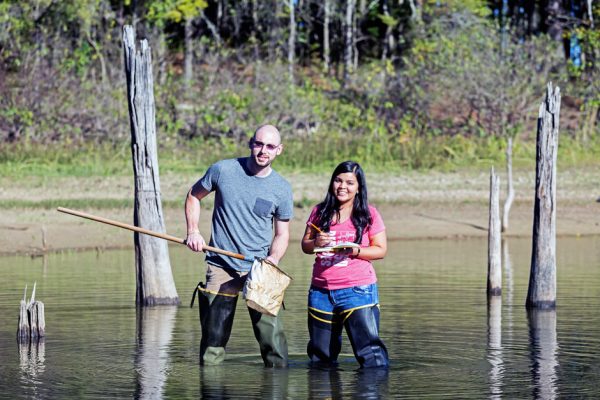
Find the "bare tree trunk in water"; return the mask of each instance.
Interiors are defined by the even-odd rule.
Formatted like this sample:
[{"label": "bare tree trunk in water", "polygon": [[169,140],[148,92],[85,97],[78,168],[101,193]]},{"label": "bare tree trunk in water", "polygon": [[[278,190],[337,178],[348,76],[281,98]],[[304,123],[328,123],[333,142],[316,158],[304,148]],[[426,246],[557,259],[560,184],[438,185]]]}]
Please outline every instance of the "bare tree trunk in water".
[{"label": "bare tree trunk in water", "polygon": [[497,296],[501,295],[502,282],[501,263],[501,236],[500,227],[499,204],[499,178],[495,173],[493,166],[490,172],[489,216],[488,233],[488,268],[487,291],[488,296]]},{"label": "bare tree trunk in water", "polygon": [[[128,101],[131,131],[131,145],[135,184],[134,225],[157,232],[164,233],[165,229],[161,200],[156,138],[155,108],[151,56],[147,40],[140,41],[141,49],[136,49],[134,29],[126,24],[123,34],[123,42]],[[140,306],[165,305],[180,304],[172,274],[167,243],[164,240],[135,232],[134,238],[136,269],[136,304]]]},{"label": "bare tree trunk in water", "polygon": [[531,265],[527,298],[526,303],[526,308],[549,309],[555,309],[556,304],[556,166],[558,146],[560,104],[561,100],[560,90],[557,86],[554,91],[550,82],[547,88],[546,98],[541,104],[539,109],[536,145],[536,180],[534,202],[534,212]]}]

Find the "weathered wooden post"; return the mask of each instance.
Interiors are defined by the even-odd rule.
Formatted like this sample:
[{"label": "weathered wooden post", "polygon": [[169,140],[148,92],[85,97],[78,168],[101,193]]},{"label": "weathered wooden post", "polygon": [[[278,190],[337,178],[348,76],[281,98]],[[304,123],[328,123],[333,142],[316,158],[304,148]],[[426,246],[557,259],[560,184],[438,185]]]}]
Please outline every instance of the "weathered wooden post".
[{"label": "weathered wooden post", "polygon": [[499,211],[499,186],[500,188],[499,178],[495,173],[493,166],[490,172],[490,188],[489,211],[488,238],[488,259],[487,292],[488,296],[496,296],[501,295],[502,287],[501,252],[501,229]]},{"label": "weathered wooden post", "polygon": [[37,341],[45,337],[45,323],[44,306],[43,302],[35,300],[36,282],[34,285],[31,298],[27,301],[26,296],[27,290],[27,286],[25,287],[24,296],[20,303],[20,308],[17,333],[17,341],[20,343]]},{"label": "weathered wooden post", "polygon": [[27,309],[27,303],[25,299],[20,301],[20,307],[18,323],[17,338],[18,342],[25,341],[29,341],[29,319]]},{"label": "weathered wooden post", "polygon": [[526,308],[554,309],[556,305],[556,256],[555,252],[556,242],[555,214],[556,210],[556,165],[558,146],[560,102],[561,102],[560,90],[557,86],[553,91],[552,83],[548,83],[545,100],[541,104],[539,109],[536,148],[536,179],[534,207],[532,254],[528,293],[526,303]]},{"label": "weathered wooden post", "polygon": [[[150,49],[146,40],[140,41],[140,49],[136,50],[134,29],[128,25],[124,27],[123,36],[124,56],[131,131],[131,145],[135,184],[134,225],[164,234],[165,228],[160,193],[159,170],[157,152],[152,70]],[[146,235],[135,233],[134,238],[136,261],[136,304],[143,306],[166,304],[178,304],[179,300],[172,275],[167,242],[163,240]]]}]

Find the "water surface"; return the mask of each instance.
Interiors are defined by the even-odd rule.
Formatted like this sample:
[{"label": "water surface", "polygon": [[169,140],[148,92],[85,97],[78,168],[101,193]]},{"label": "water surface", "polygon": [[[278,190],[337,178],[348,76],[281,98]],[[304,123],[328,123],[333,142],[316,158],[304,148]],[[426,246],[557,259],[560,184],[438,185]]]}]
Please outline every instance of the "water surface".
[{"label": "water surface", "polygon": [[[198,366],[200,332],[197,307],[189,309],[189,300],[196,283],[203,277],[202,259],[181,247],[170,247],[170,255],[181,306],[136,309],[133,250],[52,254],[45,257],[0,257],[0,398],[266,398],[270,399],[327,398],[599,398],[600,353],[600,238],[557,238],[558,294],[556,311],[527,313],[525,306],[531,254],[530,239],[510,240],[504,254],[503,295],[489,302],[486,295],[487,241],[482,239],[410,241],[389,242],[389,256],[375,264],[379,279],[382,316],[381,334],[389,350],[392,366],[389,371],[360,371],[346,339],[339,369],[331,370],[310,369],[307,363],[306,294],[310,278],[311,258],[292,245],[282,265],[295,279],[287,292],[284,319],[291,357],[291,367],[282,371],[263,368],[244,303],[240,300],[225,364],[215,367]],[[18,309],[25,285],[37,281],[36,298],[45,303],[46,340],[39,344],[20,347],[16,341]]]}]

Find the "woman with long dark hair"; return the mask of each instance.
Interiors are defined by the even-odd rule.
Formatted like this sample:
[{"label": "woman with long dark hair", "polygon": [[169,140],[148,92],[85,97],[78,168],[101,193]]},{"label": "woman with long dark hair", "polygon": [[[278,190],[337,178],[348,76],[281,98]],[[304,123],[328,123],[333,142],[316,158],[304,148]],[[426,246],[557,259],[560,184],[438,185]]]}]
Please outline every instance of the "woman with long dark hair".
[{"label": "woman with long dark hair", "polygon": [[314,207],[308,219],[302,242],[302,251],[307,254],[316,254],[308,300],[308,324],[310,339],[307,350],[312,363],[334,365],[341,350],[342,330],[346,329],[355,356],[361,367],[387,367],[389,363],[386,347],[379,336],[379,306],[377,280],[371,260],[383,259],[387,251],[387,241],[384,223],[378,211],[368,203],[367,186],[364,172],[357,162],[345,161],[338,165],[333,172],[326,197],[323,202]]}]

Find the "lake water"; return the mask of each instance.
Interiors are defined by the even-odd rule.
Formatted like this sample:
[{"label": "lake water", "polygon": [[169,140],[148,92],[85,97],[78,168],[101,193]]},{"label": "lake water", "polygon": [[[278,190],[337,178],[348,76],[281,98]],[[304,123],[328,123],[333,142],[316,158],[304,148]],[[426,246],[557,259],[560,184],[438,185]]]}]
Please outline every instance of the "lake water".
[{"label": "lake water", "polygon": [[[0,398],[211,398],[220,399],[253,398],[261,399],[386,398],[599,398],[600,392],[600,237],[557,238],[558,292],[556,311],[528,313],[525,308],[531,253],[531,239],[511,239],[504,251],[510,257],[503,260],[503,295],[488,304],[486,293],[487,240],[390,241],[387,259],[375,263],[379,278],[382,319],[381,334],[388,348],[392,365],[388,371],[359,371],[346,338],[338,370],[310,369],[307,363],[306,294],[310,278],[311,257],[302,254],[294,243],[281,266],[295,278],[287,292],[284,319],[291,357],[289,369],[275,370],[263,368],[244,303],[240,300],[225,364],[215,367],[201,367],[198,363],[200,332],[197,307],[189,309],[189,299],[204,270],[202,258],[181,247],[170,247],[171,263],[182,304],[178,307],[136,308],[133,250],[51,254],[44,258],[0,257]],[[18,347],[16,334],[19,305],[26,283],[30,291],[37,280],[36,298],[45,304],[46,340],[38,345]]]}]

